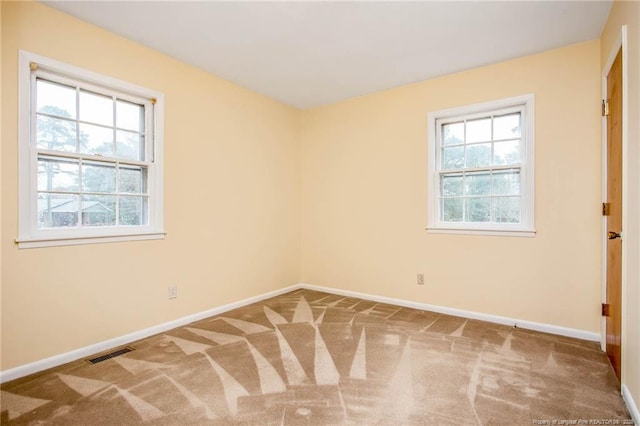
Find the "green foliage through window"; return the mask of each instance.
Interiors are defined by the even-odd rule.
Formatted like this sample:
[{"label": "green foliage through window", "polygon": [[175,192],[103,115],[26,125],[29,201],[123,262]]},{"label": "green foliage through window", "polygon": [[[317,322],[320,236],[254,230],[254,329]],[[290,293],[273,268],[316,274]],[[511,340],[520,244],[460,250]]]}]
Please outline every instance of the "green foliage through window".
[{"label": "green foliage through window", "polygon": [[75,87],[38,79],[36,83],[36,144],[40,152],[38,156],[37,182],[38,228],[63,228],[84,226],[139,226],[147,223],[147,167],[139,163],[145,159],[144,145],[145,137],[144,106],[113,97],[97,94]]},{"label": "green foliage through window", "polygon": [[484,117],[441,124],[440,131],[440,214],[442,222],[501,223],[519,223],[521,219],[520,205],[521,185],[521,152],[522,136],[521,111],[502,115],[491,115]]}]

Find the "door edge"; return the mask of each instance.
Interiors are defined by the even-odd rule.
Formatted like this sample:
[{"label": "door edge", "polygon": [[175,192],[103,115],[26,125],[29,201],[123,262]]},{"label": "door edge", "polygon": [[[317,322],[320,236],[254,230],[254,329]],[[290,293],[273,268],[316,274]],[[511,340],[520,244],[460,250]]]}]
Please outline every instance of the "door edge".
[{"label": "door edge", "polygon": [[[601,88],[602,99],[606,99],[607,93],[607,77],[612,67],[618,52],[622,52],[622,171],[622,225],[623,235],[628,216],[628,137],[627,133],[628,119],[628,61],[627,57],[628,45],[627,37],[628,31],[627,25],[622,25],[615,41],[610,51],[605,65],[602,70],[602,84]],[[626,336],[625,329],[626,311],[625,307],[627,284],[627,274],[626,270],[627,260],[627,245],[626,238],[622,239],[621,270],[621,363],[620,368],[621,384],[625,384],[624,363],[625,356],[624,351]],[[601,221],[601,264],[602,268],[601,277],[601,302],[606,303],[607,265],[607,218],[603,215]],[[601,119],[602,162],[601,167],[601,176],[602,186],[601,191],[603,203],[607,201],[607,119],[604,115]],[[601,316],[601,337],[600,341],[601,349],[606,352],[606,318]]]}]

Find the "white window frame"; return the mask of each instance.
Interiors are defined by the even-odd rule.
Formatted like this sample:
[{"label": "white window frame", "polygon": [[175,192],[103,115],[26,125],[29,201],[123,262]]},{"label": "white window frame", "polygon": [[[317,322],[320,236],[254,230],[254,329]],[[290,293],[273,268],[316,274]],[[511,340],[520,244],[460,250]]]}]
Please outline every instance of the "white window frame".
[{"label": "white window frame", "polygon": [[[533,93],[519,96],[437,111],[428,113],[427,198],[427,231],[431,233],[439,233],[531,237],[535,236],[534,205],[535,194],[534,181],[534,123],[535,97]],[[504,109],[523,108],[520,176],[521,182],[520,192],[521,200],[520,208],[521,216],[521,223],[492,223],[446,222],[440,219],[440,177],[441,125],[465,119],[479,118],[493,114],[497,115]]]},{"label": "white window frame", "polygon": [[[30,248],[125,241],[159,239],[164,238],[163,209],[163,129],[164,97],[162,93],[54,60],[43,56],[20,50],[18,63],[19,115],[18,141],[19,145],[18,156],[19,165],[18,178],[18,235],[16,242],[19,248]],[[127,98],[136,98],[145,100],[145,111],[152,111],[151,115],[146,113],[146,126],[152,135],[146,142],[148,146],[147,151],[152,156],[147,162],[148,208],[148,224],[139,226],[116,226],[45,229],[37,229],[37,163],[38,153],[34,119],[36,74],[41,72],[56,76],[58,81],[71,81],[84,87],[92,87],[103,93],[115,93]]]}]

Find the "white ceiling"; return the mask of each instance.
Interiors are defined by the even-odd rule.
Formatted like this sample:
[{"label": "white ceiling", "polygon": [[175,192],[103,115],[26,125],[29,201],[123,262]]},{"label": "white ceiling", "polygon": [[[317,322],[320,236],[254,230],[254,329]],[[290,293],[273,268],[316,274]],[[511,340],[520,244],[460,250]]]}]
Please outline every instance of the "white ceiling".
[{"label": "white ceiling", "polygon": [[345,99],[599,37],[613,1],[518,1],[486,2],[480,1],[366,2],[208,2],[168,1],[117,2],[109,1],[43,1],[48,5],[155,49],[243,86],[298,108],[308,108],[340,101]]}]

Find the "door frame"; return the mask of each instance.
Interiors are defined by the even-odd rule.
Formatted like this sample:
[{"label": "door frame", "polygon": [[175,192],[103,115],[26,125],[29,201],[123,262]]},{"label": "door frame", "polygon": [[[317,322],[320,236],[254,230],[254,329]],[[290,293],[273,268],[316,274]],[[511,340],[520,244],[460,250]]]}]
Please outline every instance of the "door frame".
[{"label": "door frame", "polygon": [[[625,383],[624,357],[625,359],[624,349],[626,342],[625,324],[626,316],[627,273],[626,271],[628,247],[625,235],[625,227],[628,222],[628,172],[629,168],[628,141],[628,94],[627,25],[623,25],[608,55],[602,74],[602,100],[607,98],[607,77],[619,51],[622,50],[622,161],[622,228],[623,236],[622,240],[621,273],[621,383]],[[607,247],[608,237],[607,220],[606,216],[602,216],[601,228],[602,254],[601,302],[606,303],[607,277]],[[603,115],[602,122],[602,202],[607,202],[607,119]],[[601,349],[606,352],[606,319],[603,315],[601,319]]]}]

